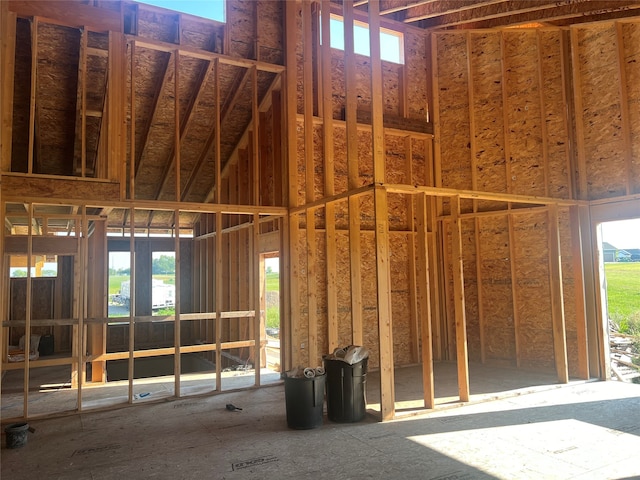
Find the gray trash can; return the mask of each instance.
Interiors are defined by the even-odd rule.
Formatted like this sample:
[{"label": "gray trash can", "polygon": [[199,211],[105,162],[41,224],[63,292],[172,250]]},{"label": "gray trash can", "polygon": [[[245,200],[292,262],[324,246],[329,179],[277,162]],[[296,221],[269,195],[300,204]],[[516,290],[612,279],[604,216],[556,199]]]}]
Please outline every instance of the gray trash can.
[{"label": "gray trash can", "polygon": [[368,357],[354,364],[350,364],[341,360],[324,358],[324,363],[327,379],[326,385],[327,401],[327,417],[334,422],[356,422],[362,420],[366,413],[366,403],[365,398],[367,365]]},{"label": "gray trash can", "polygon": [[303,377],[284,377],[285,389],[286,414],[288,427],[294,429],[311,429],[322,426],[325,384],[326,375],[319,375],[311,378]]}]

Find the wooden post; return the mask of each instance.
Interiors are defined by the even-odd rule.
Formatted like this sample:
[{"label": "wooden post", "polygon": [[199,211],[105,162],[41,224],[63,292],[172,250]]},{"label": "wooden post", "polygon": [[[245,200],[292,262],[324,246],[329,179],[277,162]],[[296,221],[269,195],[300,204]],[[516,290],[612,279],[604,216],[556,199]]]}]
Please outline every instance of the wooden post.
[{"label": "wooden post", "polygon": [[369,6],[369,36],[371,60],[372,129],[372,141],[374,184],[374,212],[376,231],[375,235],[377,290],[378,325],[380,360],[381,417],[382,421],[394,419],[395,414],[393,335],[392,322],[389,236],[387,192],[381,185],[385,182],[385,147],[383,121],[382,63],[380,56],[380,19],[378,2],[371,2]]},{"label": "wooden post", "polygon": [[450,203],[451,205],[452,247],[453,283],[454,298],[456,345],[459,395],[461,401],[465,402],[469,401],[470,396],[469,385],[469,376],[467,342],[463,265],[462,248],[462,234],[460,216],[460,200],[458,196],[452,196]]},{"label": "wooden post", "polygon": [[262,360],[262,344],[264,328],[263,327],[263,320],[261,308],[264,304],[265,278],[264,260],[260,253],[259,241],[260,216],[256,212],[253,217],[253,241],[251,242],[253,246],[253,260],[254,298],[252,298],[254,314],[254,357],[255,385],[260,387],[260,372],[263,365]]},{"label": "wooden post", "polygon": [[[324,196],[333,196],[335,192],[334,181],[334,140],[332,92],[331,48],[330,43],[330,0],[322,0],[321,10],[322,14],[321,19],[322,36],[323,42],[321,48],[322,69],[323,141],[324,175]],[[337,262],[335,220],[335,207],[333,203],[328,203],[325,208],[326,242],[327,307],[328,334],[328,351],[333,352],[338,346],[338,312],[337,289]]]},{"label": "wooden post", "polygon": [[317,263],[316,230],[315,225],[315,209],[309,208],[306,212],[306,227],[307,249],[307,286],[308,308],[308,365],[314,367],[318,357],[318,326],[317,303],[317,273],[316,275]]},{"label": "wooden post", "polygon": [[[32,283],[31,268],[33,248],[33,233],[32,229],[33,223],[33,203],[26,204],[27,210],[28,223],[27,234],[27,266],[25,324],[25,340],[24,345],[25,359],[24,363],[23,404],[23,414],[25,418],[29,417],[28,403],[30,370],[30,360],[29,356],[30,348],[30,341],[32,309]],[[77,369],[72,363],[72,378]]]},{"label": "wooden post", "polygon": [[514,337],[516,361],[516,366],[521,367],[520,338],[520,318],[518,306],[518,293],[516,263],[516,245],[514,228],[513,223],[514,222],[513,215],[507,213],[509,241],[509,258],[511,279],[512,309],[514,324]]},{"label": "wooden post", "polygon": [[[181,146],[180,123],[180,54],[179,50],[176,50],[174,56],[174,142],[175,162],[174,166],[175,184],[175,201],[179,202],[181,199],[181,182],[180,178],[181,168]],[[175,214],[176,228],[176,233],[179,229],[179,214],[176,210]]]},{"label": "wooden post", "polygon": [[579,214],[579,207],[575,206],[569,208],[571,232],[572,264],[574,283],[574,293],[576,313],[576,336],[578,356],[578,376],[586,380],[590,378],[589,371],[589,361],[587,331],[585,299],[585,291],[583,271],[583,255],[581,239],[581,230]]},{"label": "wooden post", "polygon": [[[352,0],[345,0],[343,4],[344,24],[344,38],[345,86],[346,93],[345,108],[348,176],[348,190],[354,190],[360,186],[359,167],[357,115],[357,80],[355,67],[356,65],[354,49],[354,17]],[[352,195],[349,199],[349,239],[350,261],[351,309],[352,333],[352,341],[354,345],[363,345],[364,338],[363,327],[362,283],[361,262],[360,217],[360,198]]]},{"label": "wooden post", "polygon": [[560,250],[560,240],[558,224],[558,209],[557,205],[549,205],[548,216],[549,226],[548,230],[549,238],[549,263],[552,317],[555,361],[558,378],[559,383],[568,383],[569,379],[568,372],[565,320],[564,314],[563,293],[562,272]]},{"label": "wooden post", "polygon": [[215,213],[215,307],[215,341],[216,345],[215,354],[216,376],[216,391],[222,391],[222,370],[221,366],[222,362],[221,350],[222,324],[222,319],[221,317],[224,287],[223,280],[222,224],[222,212]]},{"label": "wooden post", "polygon": [[431,325],[430,291],[429,274],[429,263],[426,194],[417,194],[417,217],[416,221],[417,235],[417,249],[418,259],[416,281],[418,287],[417,298],[420,309],[422,374],[424,403],[425,408],[435,408],[434,381],[433,356]]},{"label": "wooden post", "polygon": [[[412,232],[408,236],[408,268],[410,315],[409,329],[411,341],[409,346],[411,361],[415,363],[419,361],[419,342],[420,334],[418,307],[418,289],[416,277],[416,247],[417,237],[414,233],[416,225],[414,219],[414,195],[405,195],[405,201],[408,231]],[[405,184],[413,184],[413,176],[412,161],[413,157],[412,138],[409,134],[405,139]],[[424,224],[426,229],[426,217]]]},{"label": "wooden post", "polygon": [[475,235],[476,259],[476,274],[478,311],[479,331],[481,364],[486,362],[486,343],[485,324],[483,304],[482,260],[480,234],[480,221],[479,217],[474,217]]},{"label": "wooden post", "polygon": [[[286,28],[286,60],[287,70],[285,74],[286,92],[285,106],[286,110],[286,140],[287,170],[288,182],[287,203],[290,208],[298,206],[297,151],[297,84],[296,73],[297,57],[296,53],[297,33],[297,2],[285,2]],[[291,358],[287,359],[287,364],[294,365],[298,362],[298,358],[293,358],[295,352],[299,352],[302,337],[300,330],[299,318],[300,306],[299,293],[300,271],[298,251],[299,245],[299,217],[296,213],[290,216],[285,234],[288,234],[288,248],[284,253],[284,270],[289,272],[289,300],[285,314],[285,322],[289,330],[291,338],[291,345],[286,349],[291,352]]]},{"label": "wooden post", "polygon": [[[106,266],[108,258],[106,235],[106,221],[94,221],[94,227],[93,234],[89,237],[88,286],[90,295],[87,307],[87,313],[89,317],[106,317],[106,301],[108,292],[105,288],[105,282],[108,275]],[[88,336],[91,346],[91,355],[102,355],[106,353],[106,334],[107,324],[88,324]],[[91,382],[106,383],[106,361],[92,361],[91,366]]]},{"label": "wooden post", "polygon": [[[181,323],[180,317],[181,305],[181,262],[180,239],[180,210],[176,209],[174,212],[174,240],[175,262],[175,303],[174,326],[174,345],[175,349],[174,364],[174,378],[175,386],[174,397],[181,397]],[[176,165],[179,170],[179,154],[176,152]],[[178,184],[177,188],[179,193],[179,180],[177,180]],[[177,76],[175,81],[177,82]]]},{"label": "wooden post", "polygon": [[134,371],[135,331],[135,323],[136,301],[137,297],[136,292],[136,264],[135,241],[135,208],[129,209],[130,235],[130,284],[129,307],[129,340],[128,351],[129,355],[128,360],[128,403],[133,403],[133,389]]},{"label": "wooden post", "polygon": [[[130,139],[136,139],[136,88],[136,75],[135,60],[136,50],[135,41],[133,41],[130,46],[131,50],[131,63],[130,68],[131,72],[130,89],[130,109],[131,113],[130,130]],[[129,187],[128,198],[134,200],[135,196],[136,148],[135,150],[136,142],[131,140],[130,145],[129,170]],[[126,189],[126,185],[121,185],[121,191]],[[121,193],[121,198],[126,198],[126,190],[123,196]],[[107,161],[107,158],[102,158],[102,161]],[[123,173],[127,173],[123,167]]]}]

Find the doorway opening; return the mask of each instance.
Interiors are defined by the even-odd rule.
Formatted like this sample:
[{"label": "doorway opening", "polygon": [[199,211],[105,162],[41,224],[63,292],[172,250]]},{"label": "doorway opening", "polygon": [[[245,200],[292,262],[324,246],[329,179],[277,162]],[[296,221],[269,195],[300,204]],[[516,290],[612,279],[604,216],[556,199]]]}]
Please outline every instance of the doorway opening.
[{"label": "doorway opening", "polygon": [[628,382],[640,383],[640,218],[635,219],[601,223],[600,228],[602,243],[602,271],[604,271],[605,285],[603,303],[606,307],[609,335],[611,379]]},{"label": "doorway opening", "polygon": [[267,254],[263,254],[264,263],[265,292],[264,299],[264,303],[261,307],[265,314],[266,352],[267,367],[271,370],[281,372],[280,323],[281,314],[280,295],[280,260],[278,252],[272,252]]}]

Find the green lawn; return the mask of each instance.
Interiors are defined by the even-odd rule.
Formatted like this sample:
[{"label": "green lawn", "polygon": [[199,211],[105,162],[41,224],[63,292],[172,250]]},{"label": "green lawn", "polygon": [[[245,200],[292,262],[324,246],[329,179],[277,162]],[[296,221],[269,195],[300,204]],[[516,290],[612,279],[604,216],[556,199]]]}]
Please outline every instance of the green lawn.
[{"label": "green lawn", "polygon": [[118,294],[120,290],[120,286],[122,281],[125,281],[130,279],[131,278],[127,275],[122,275],[118,276],[110,276],[109,279],[109,295]]},{"label": "green lawn", "polygon": [[[605,272],[607,284],[608,310],[610,318],[619,324],[620,328],[623,333],[636,333],[628,330],[640,330],[640,262],[631,263],[621,262],[619,263],[609,263],[605,264]],[[635,328],[630,324],[637,324],[639,325]]]},{"label": "green lawn", "polygon": [[266,276],[266,290],[271,291],[279,291],[280,287],[279,280],[279,273],[277,272],[273,272],[271,273],[267,273]]}]

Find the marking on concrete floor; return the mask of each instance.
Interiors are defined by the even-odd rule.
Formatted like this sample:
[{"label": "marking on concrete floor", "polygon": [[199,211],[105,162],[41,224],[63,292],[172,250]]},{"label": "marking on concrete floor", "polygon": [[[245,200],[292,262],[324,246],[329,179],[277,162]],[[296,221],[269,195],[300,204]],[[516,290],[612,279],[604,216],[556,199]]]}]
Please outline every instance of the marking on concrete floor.
[{"label": "marking on concrete floor", "polygon": [[576,450],[578,448],[575,446],[571,446],[566,448],[557,450],[552,452],[554,454],[559,454],[567,452],[572,450]]},{"label": "marking on concrete floor", "polygon": [[192,402],[188,403],[178,403],[173,405],[173,408],[176,409],[180,408],[189,407],[199,406],[200,404],[195,402]]},{"label": "marking on concrete floor", "polygon": [[245,423],[242,423],[240,424],[234,424],[226,426],[223,426],[219,427],[220,430],[227,429],[235,428],[245,426],[249,424]]},{"label": "marking on concrete floor", "polygon": [[255,458],[248,460],[237,462],[232,464],[233,471],[240,470],[246,468],[258,466],[278,461],[280,460],[277,457],[273,455],[264,456]]},{"label": "marking on concrete floor", "polygon": [[444,475],[432,478],[431,480],[470,480],[473,478],[469,473],[461,472],[451,472],[453,473],[444,474]]},{"label": "marking on concrete floor", "polygon": [[75,450],[72,456],[79,455],[88,455],[90,454],[104,452],[104,451],[120,449],[121,445],[117,444],[108,445],[99,447],[87,448],[83,449]]}]

